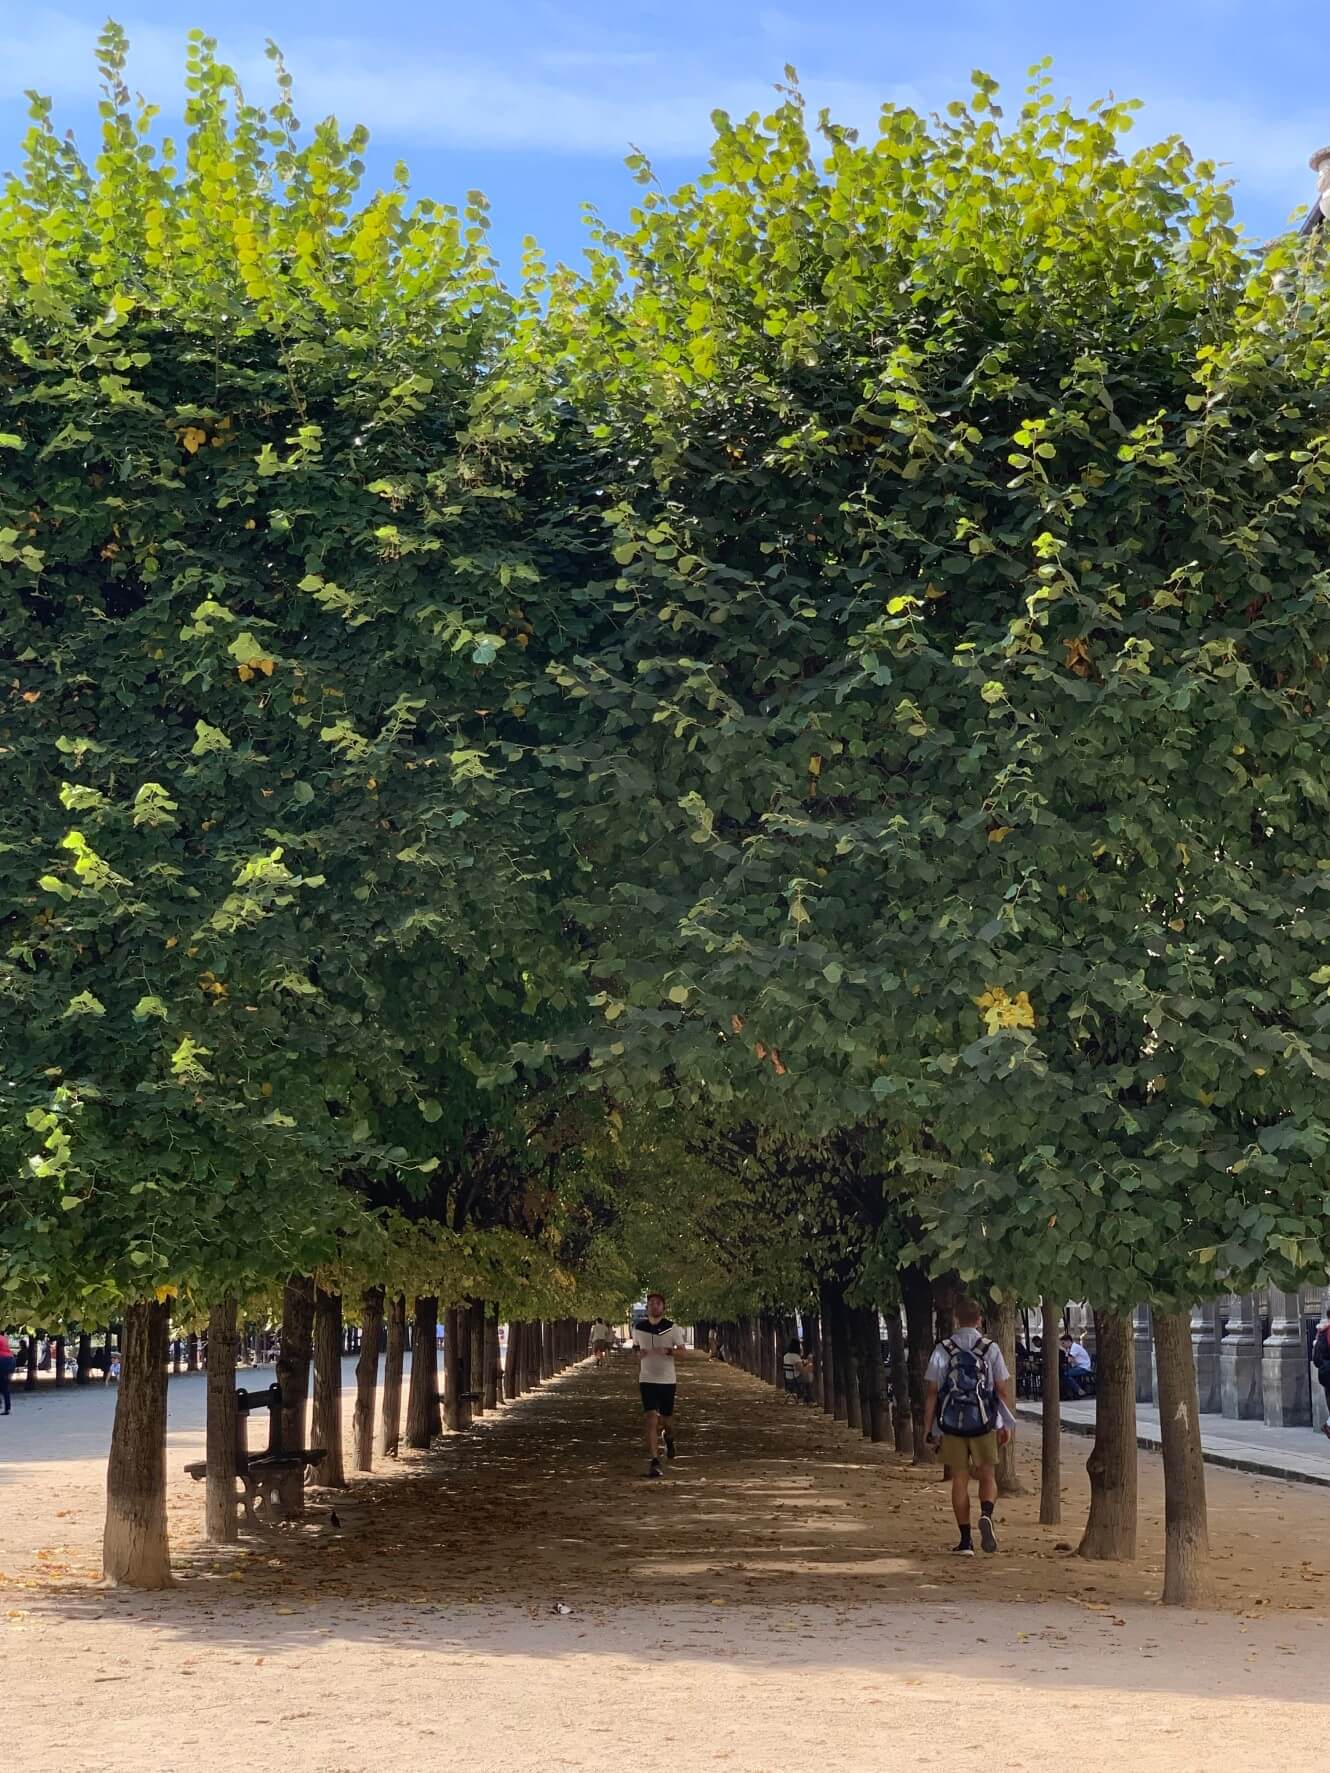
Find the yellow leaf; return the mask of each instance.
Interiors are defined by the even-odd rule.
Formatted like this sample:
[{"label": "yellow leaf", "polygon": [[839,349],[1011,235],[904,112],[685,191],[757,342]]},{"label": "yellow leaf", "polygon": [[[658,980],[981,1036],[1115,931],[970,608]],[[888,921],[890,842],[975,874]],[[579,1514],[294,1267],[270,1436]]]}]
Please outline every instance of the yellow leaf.
[{"label": "yellow leaf", "polygon": [[198,427],[191,426],[185,428],[180,434],[180,441],[185,450],[193,456],[207,440],[207,432]]},{"label": "yellow leaf", "polygon": [[157,1303],[164,1303],[173,1297],[176,1289],[170,1284],[157,1287],[154,1291],[154,1297]]},{"label": "yellow leaf", "polygon": [[242,664],[237,667],[237,672],[239,679],[243,682],[248,682],[253,678],[254,672],[249,664]]},{"label": "yellow leaf", "polygon": [[260,1095],[266,1099],[271,1097],[273,1093],[273,1087],[271,1082],[263,1082],[260,1086]]},{"label": "yellow leaf", "polygon": [[988,832],[988,843],[993,844],[1000,844],[1011,831],[1012,827],[1004,825],[995,827]]},{"label": "yellow leaf", "polygon": [[818,755],[814,755],[809,758],[808,768],[809,774],[815,778],[819,777],[822,769],[822,758]]}]

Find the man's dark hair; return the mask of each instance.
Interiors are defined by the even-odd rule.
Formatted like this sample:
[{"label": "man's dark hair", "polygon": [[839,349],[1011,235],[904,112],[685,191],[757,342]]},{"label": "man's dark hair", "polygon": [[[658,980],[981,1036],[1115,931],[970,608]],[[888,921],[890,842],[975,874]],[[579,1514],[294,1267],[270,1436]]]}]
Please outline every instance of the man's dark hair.
[{"label": "man's dark hair", "polygon": [[963,1327],[975,1327],[980,1323],[982,1316],[982,1309],[978,1301],[972,1297],[964,1295],[957,1298],[954,1305],[954,1315],[958,1324]]}]

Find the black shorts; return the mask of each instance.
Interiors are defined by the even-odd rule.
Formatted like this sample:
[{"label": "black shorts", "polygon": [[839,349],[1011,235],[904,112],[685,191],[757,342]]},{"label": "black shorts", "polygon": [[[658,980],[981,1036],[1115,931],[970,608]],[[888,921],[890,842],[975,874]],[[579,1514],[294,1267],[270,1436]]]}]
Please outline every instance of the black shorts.
[{"label": "black shorts", "polygon": [[672,1383],[640,1383],[643,1413],[655,1412],[666,1418],[672,1417],[676,1390],[676,1385]]}]

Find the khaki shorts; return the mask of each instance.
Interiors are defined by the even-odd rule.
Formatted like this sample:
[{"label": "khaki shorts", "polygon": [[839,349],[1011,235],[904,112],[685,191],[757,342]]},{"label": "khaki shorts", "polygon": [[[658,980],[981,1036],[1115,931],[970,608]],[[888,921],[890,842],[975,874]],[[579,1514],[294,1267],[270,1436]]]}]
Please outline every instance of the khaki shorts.
[{"label": "khaki shorts", "polygon": [[973,1472],[985,1467],[995,1467],[998,1459],[998,1446],[996,1432],[992,1430],[985,1434],[972,1437],[943,1435],[941,1442],[940,1460],[949,1470]]}]

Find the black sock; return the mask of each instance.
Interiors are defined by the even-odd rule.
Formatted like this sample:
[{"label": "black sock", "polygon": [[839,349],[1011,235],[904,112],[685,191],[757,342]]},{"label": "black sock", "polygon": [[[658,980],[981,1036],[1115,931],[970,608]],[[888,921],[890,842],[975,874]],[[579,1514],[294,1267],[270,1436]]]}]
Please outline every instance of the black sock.
[{"label": "black sock", "polygon": [[969,1523],[960,1526],[960,1545],[969,1547],[972,1543],[972,1531]]},{"label": "black sock", "polygon": [[986,1500],[981,1502],[981,1512],[984,1517],[991,1518],[993,1515],[995,1507],[995,1502]]}]

